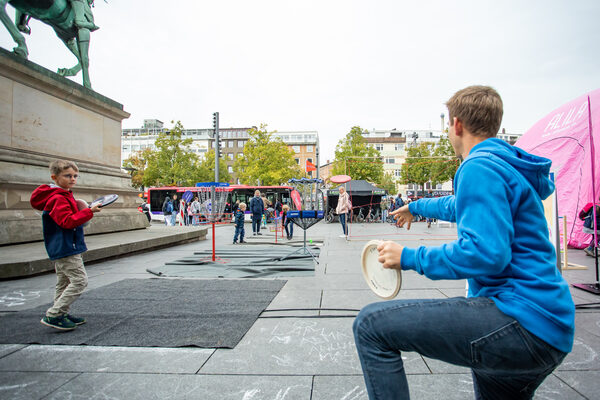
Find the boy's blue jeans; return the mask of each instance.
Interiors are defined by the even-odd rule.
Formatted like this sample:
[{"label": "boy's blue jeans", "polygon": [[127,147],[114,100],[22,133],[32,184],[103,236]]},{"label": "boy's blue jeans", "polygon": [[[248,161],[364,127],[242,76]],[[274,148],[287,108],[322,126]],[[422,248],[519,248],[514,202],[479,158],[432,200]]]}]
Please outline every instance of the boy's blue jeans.
[{"label": "boy's blue jeans", "polygon": [[476,399],[530,399],[539,385],[561,362],[566,355],[528,332],[514,319],[499,311],[493,301],[487,298],[459,298],[450,299],[396,300],[371,304],[362,309],[353,324],[354,336],[370,400],[409,399],[409,390],[402,359],[401,351],[412,351],[427,357],[470,368],[472,372]]},{"label": "boy's blue jeans", "polygon": [[245,230],[243,225],[241,226],[237,226],[236,224],[235,232],[233,240],[234,242],[238,242],[238,236],[241,243],[244,239]]}]

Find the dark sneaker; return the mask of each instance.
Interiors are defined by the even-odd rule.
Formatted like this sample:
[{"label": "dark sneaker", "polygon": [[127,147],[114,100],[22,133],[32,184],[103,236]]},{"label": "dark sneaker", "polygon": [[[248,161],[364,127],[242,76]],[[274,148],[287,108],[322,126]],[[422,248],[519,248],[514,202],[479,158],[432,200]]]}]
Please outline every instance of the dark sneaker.
[{"label": "dark sneaker", "polygon": [[86,322],[85,318],[73,316],[74,315],[67,314],[66,317],[68,319],[77,325],[81,325],[86,323]]},{"label": "dark sneaker", "polygon": [[595,257],[594,250],[595,249],[591,246],[586,248],[585,247],[584,251],[588,256]]},{"label": "dark sneaker", "polygon": [[77,325],[66,317],[65,314],[57,317],[50,317],[44,316],[40,322],[44,325],[60,330],[65,331],[69,331],[75,329]]},{"label": "dark sneaker", "polygon": [[237,241],[233,241],[232,245],[233,243],[234,245],[238,243]]},{"label": "dark sneaker", "polygon": [[257,231],[257,235],[262,235],[262,233],[258,232]]},{"label": "dark sneaker", "polygon": [[241,241],[239,242],[241,243],[249,243],[247,241],[243,240]]}]

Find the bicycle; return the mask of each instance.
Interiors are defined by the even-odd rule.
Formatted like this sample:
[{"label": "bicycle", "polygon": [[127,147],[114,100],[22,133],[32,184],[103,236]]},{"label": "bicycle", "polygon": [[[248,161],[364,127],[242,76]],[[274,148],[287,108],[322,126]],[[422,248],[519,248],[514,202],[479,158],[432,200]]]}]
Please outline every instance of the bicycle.
[{"label": "bicycle", "polygon": [[369,223],[373,222],[372,209],[370,206],[367,214],[365,218],[365,222]]},{"label": "bicycle", "polygon": [[337,222],[338,218],[333,209],[330,209],[327,215],[326,220],[329,223]]},{"label": "bicycle", "polygon": [[360,223],[364,222],[365,218],[365,216],[363,214],[363,208],[361,207],[360,206],[358,215],[356,217],[356,222]]}]

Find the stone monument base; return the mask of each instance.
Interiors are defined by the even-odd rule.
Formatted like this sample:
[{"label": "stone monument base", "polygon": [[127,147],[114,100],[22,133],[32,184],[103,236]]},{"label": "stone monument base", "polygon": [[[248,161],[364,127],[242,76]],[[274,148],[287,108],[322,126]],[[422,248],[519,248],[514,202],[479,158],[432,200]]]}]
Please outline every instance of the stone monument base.
[{"label": "stone monument base", "polygon": [[89,202],[103,195],[114,193],[119,195],[118,201],[97,213],[85,229],[86,234],[106,233],[146,228],[149,224],[146,217],[136,209],[141,202],[137,191],[131,185],[130,176],[120,169],[121,131],[121,121],[129,116],[120,104],[42,67],[0,49],[0,246],[42,240],[41,213],[31,207],[29,201],[32,191],[41,184],[52,183],[48,166],[53,159],[65,159],[73,161],[78,165],[80,178],[73,190],[75,197]]}]

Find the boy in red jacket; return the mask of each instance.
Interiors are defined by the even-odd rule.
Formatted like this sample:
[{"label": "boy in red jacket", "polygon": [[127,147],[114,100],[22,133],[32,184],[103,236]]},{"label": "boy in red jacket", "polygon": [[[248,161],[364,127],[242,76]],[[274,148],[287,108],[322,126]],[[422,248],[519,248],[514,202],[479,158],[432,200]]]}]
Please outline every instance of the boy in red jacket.
[{"label": "boy in red jacket", "polygon": [[42,216],[44,241],[49,258],[54,261],[57,278],[56,290],[53,305],[40,322],[44,325],[64,331],[73,330],[78,325],[85,323],[85,319],[73,316],[68,314],[70,305],[78,298],[87,286],[87,276],[81,254],[87,250],[84,240],[83,225],[92,218],[93,214],[100,211],[100,205],[96,204],[80,211],[70,189],[76,184],[78,176],[78,167],[74,162],[63,160],[55,160],[50,165],[51,178],[56,184],[42,185],[35,189],[31,197],[30,202],[33,208],[43,211]]}]

